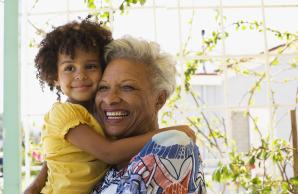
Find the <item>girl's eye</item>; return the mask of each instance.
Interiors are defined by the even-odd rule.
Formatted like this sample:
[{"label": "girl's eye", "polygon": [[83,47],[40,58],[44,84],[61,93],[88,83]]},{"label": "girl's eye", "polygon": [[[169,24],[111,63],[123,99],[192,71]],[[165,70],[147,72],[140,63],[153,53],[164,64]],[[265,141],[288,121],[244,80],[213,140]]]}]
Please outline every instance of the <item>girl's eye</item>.
[{"label": "girl's eye", "polygon": [[98,65],[96,64],[86,64],[86,69],[97,69],[98,67]]},{"label": "girl's eye", "polygon": [[70,71],[71,72],[75,70],[75,67],[71,65],[67,65],[64,69],[64,71]]}]

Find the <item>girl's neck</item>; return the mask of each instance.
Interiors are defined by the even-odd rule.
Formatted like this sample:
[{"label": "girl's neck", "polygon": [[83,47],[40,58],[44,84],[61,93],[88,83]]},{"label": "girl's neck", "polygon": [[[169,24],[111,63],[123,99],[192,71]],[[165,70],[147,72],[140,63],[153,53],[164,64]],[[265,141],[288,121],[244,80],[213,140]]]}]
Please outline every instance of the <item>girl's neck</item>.
[{"label": "girl's neck", "polygon": [[70,99],[66,99],[68,100],[66,101],[74,104],[78,104],[84,107],[88,110],[89,113],[94,114],[94,99],[87,101],[82,102],[74,101]]}]

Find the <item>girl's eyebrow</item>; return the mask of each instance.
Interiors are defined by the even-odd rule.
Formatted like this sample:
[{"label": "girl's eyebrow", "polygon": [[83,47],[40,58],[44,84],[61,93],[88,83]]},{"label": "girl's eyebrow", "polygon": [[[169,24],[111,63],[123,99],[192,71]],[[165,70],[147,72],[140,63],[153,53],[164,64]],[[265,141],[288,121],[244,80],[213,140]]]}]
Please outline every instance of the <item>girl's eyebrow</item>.
[{"label": "girl's eyebrow", "polygon": [[99,63],[99,60],[93,59],[89,59],[91,60],[87,60],[84,62],[92,62]]},{"label": "girl's eyebrow", "polygon": [[[65,64],[70,63],[74,63],[74,60],[63,60],[63,61],[59,63],[61,65],[67,63]],[[87,62],[90,63],[90,62],[99,63],[99,61],[95,59],[89,59],[91,60],[86,60],[85,63]]]},{"label": "girl's eyebrow", "polygon": [[61,65],[67,63],[73,63],[75,61],[73,60],[63,60],[63,61],[59,63]]}]

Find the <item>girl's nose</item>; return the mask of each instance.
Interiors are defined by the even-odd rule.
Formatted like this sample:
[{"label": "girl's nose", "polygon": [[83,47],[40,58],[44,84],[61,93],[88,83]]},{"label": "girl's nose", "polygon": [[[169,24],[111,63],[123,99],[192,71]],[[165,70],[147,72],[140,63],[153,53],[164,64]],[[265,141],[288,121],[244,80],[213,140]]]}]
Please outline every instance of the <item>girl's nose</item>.
[{"label": "girl's nose", "polygon": [[82,71],[81,71],[77,72],[77,73],[75,77],[76,80],[83,80],[87,79],[87,78],[86,74]]}]

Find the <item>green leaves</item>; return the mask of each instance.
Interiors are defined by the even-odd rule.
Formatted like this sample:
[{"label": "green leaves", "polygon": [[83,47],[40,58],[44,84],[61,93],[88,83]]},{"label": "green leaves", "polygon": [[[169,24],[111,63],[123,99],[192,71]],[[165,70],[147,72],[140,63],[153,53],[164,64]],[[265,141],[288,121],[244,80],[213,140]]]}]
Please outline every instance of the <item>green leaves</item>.
[{"label": "green leaves", "polygon": [[293,177],[289,180],[291,184],[292,184],[297,187],[298,187],[298,177],[296,176],[297,177]]},{"label": "green leaves", "polygon": [[213,129],[210,133],[209,136],[209,137],[213,137],[219,139],[220,138],[224,138],[224,135],[218,130]]},{"label": "green leaves", "polygon": [[231,180],[232,179],[232,175],[231,171],[227,166],[222,164],[223,163],[219,163],[218,166],[218,168],[213,172],[212,176],[212,180],[217,181],[215,182],[225,183]]},{"label": "green leaves", "polygon": [[119,7],[119,10],[121,11],[122,15],[128,7],[129,8],[132,4],[140,4],[141,6],[145,4],[146,2],[146,0],[124,0]]},{"label": "green leaves", "polygon": [[275,66],[279,64],[279,59],[277,58],[275,58],[271,63],[272,66]]},{"label": "green leaves", "polygon": [[[283,139],[274,139],[271,143],[268,138],[263,138],[259,147],[252,148],[248,153],[237,153],[234,148],[229,154],[228,162],[224,165],[222,162],[218,163],[217,169],[213,172],[212,176],[212,180],[224,184],[229,185],[233,184],[241,186],[241,188],[245,190],[245,193],[267,194],[276,193],[294,193],[293,189],[298,186],[298,177],[293,177],[289,179],[289,181],[284,180],[275,173],[270,172],[277,167],[282,166],[292,159],[289,155],[290,155],[291,151],[288,142]],[[276,166],[271,166],[268,170],[265,164],[268,163],[272,163]],[[262,174],[257,174],[254,172],[262,172]]]},{"label": "green leaves", "polygon": [[95,6],[94,0],[84,0],[84,2],[88,5],[86,6],[90,9],[96,9],[96,4]]},{"label": "green leaves", "polygon": [[202,123],[201,124],[202,120],[200,117],[193,116],[189,116],[191,117],[188,117],[191,122],[192,125],[199,127],[201,127]]},{"label": "green leaves", "polygon": [[212,51],[217,45],[219,41],[223,39],[228,37],[229,35],[229,33],[228,32],[224,32],[223,34],[218,31],[212,31],[212,36],[208,38],[204,38],[203,42],[204,46],[208,51]]},{"label": "green leaves", "polygon": [[184,79],[185,90],[188,91],[190,90],[190,84],[191,76],[195,74],[198,67],[199,61],[197,60],[191,60],[187,62],[186,63],[186,70],[184,71],[184,75],[185,81]]},{"label": "green leaves", "polygon": [[293,59],[292,60],[290,64],[291,68],[295,69],[298,68],[298,56]]},{"label": "green leaves", "polygon": [[251,182],[253,183],[251,184],[257,185],[261,185],[262,182],[260,178],[258,177],[254,177],[256,178],[253,178]]},{"label": "green leaves", "polygon": [[[108,24],[110,21],[110,12],[103,9],[96,10],[97,7],[96,2],[95,0],[84,0],[84,2],[90,10],[93,10],[92,16],[93,14],[97,19],[102,21],[103,23]],[[123,0],[122,2],[116,11],[120,11],[123,14],[131,5],[136,4],[140,4],[142,7],[146,2],[146,0]],[[104,0],[107,4],[111,2],[113,0]],[[101,6],[100,8],[102,8]]]}]

